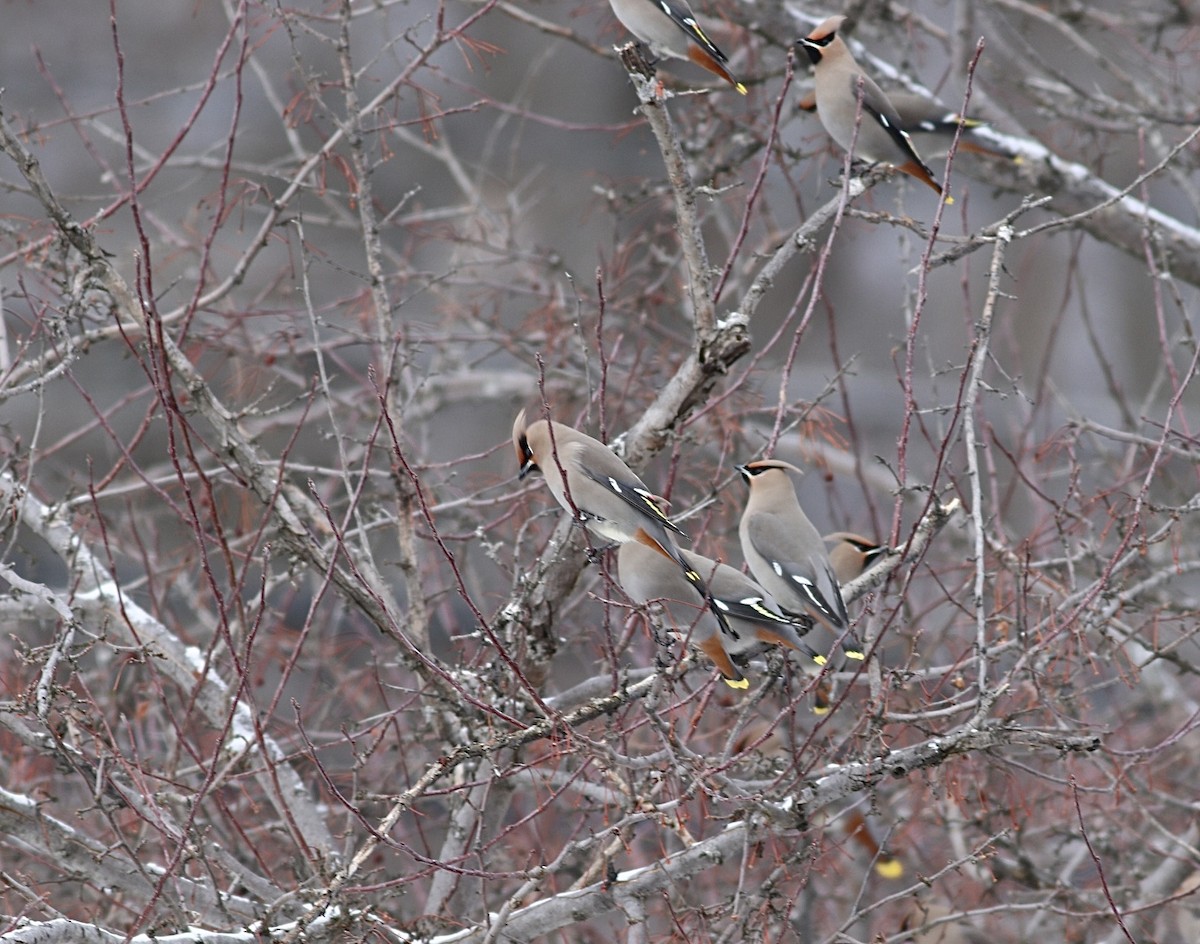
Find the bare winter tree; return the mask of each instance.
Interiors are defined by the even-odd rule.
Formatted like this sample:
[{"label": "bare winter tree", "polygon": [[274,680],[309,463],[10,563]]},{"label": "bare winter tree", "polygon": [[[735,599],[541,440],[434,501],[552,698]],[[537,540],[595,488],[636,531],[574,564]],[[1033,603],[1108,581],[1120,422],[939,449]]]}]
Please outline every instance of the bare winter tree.
[{"label": "bare winter tree", "polygon": [[[1200,33],[1192,3],[852,2],[845,11],[770,4],[695,5],[748,95],[683,61],[648,62],[602,3],[54,3],[5,5],[0,346],[0,757],[0,942],[456,941],[1193,942],[1200,936],[1200,639],[1200,344]],[[843,590],[869,658],[814,669],[778,650],[748,661],[749,691],[727,689],[709,663],[620,590],[611,556],[568,520],[537,476],[518,481],[508,427],[522,406],[602,438],[664,499],[694,548],[739,567],[740,462],[771,455],[804,465],[800,502],[823,531],[855,531],[891,549]],[[854,55],[888,91],[912,90],[990,122],[991,156],[966,151],[960,135],[917,141],[953,203],[909,179],[851,165],[800,103],[812,81],[792,42],[831,12],[851,13]],[[832,710],[812,712],[818,686]]]}]

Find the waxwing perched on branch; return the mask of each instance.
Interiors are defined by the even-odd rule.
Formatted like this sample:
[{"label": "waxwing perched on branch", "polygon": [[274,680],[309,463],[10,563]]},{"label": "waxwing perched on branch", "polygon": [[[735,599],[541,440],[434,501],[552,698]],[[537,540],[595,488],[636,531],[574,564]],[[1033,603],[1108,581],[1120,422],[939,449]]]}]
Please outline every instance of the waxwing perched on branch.
[{"label": "waxwing perched on branch", "polygon": [[708,37],[697,21],[693,12],[686,0],[609,0],[613,12],[624,26],[637,38],[648,45],[653,55],[662,58],[675,58],[688,60],[723,78],[744,95],[748,90],[727,68],[728,58]]},{"label": "waxwing perched on branch", "polygon": [[783,461],[771,459],[753,462],[737,467],[749,487],[749,496],[739,527],[739,537],[749,569],[759,584],[772,594],[786,613],[809,615],[830,629],[839,639],[848,658],[864,659],[862,646],[849,627],[849,620],[836,578],[821,536],[801,508],[788,472],[802,473],[795,466]]},{"label": "waxwing perched on branch", "polygon": [[730,688],[745,689],[750,684],[732,661],[732,656],[747,654],[769,645],[780,645],[801,653],[819,665],[827,661],[799,638],[812,627],[811,619],[785,616],[773,599],[754,581],[734,568],[686,550],[680,551],[689,568],[701,576],[716,608],[723,612],[726,626],[721,626],[691,581],[669,560],[642,544],[630,542],[621,545],[618,554],[618,582],[632,600],[644,604],[661,600],[666,612],[667,625],[704,653],[714,664]]},{"label": "waxwing perched on branch", "polygon": [[684,535],[664,514],[655,496],[635,473],[603,443],[573,428],[560,423],[544,420],[528,423],[524,408],[515,418],[512,434],[521,479],[531,472],[540,471],[558,503],[591,532],[607,542],[618,544],[635,541],[676,562],[686,573],[687,567],[672,534]]},{"label": "waxwing perched on branch", "polygon": [[872,541],[860,535],[848,532],[838,532],[823,536],[823,541],[831,546],[829,550],[829,559],[835,576],[839,584],[843,585],[856,578],[889,552],[889,548]]},{"label": "waxwing perched on branch", "polygon": [[816,107],[823,125],[832,138],[845,150],[850,151],[853,142],[854,157],[874,163],[886,163],[919,180],[941,194],[942,189],[916,151],[908,134],[902,129],[899,115],[879,86],[859,67],[838,32],[846,20],[845,16],[833,16],[796,43],[807,55],[814,68]]}]

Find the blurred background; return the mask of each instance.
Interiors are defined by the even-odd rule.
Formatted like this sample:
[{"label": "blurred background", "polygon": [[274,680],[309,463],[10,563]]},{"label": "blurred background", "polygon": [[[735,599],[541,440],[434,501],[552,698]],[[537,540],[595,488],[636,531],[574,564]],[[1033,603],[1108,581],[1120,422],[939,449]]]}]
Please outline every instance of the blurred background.
[{"label": "blurred background", "polygon": [[[135,325],[99,271],[65,240],[9,153],[0,169],[5,217],[0,242],[0,448],[4,471],[100,549],[118,584],[234,688],[241,682],[354,849],[361,817],[382,816],[382,796],[409,786],[446,747],[417,653],[487,680],[471,695],[514,712],[584,682],[677,659],[633,618],[605,563],[588,565],[541,481],[518,482],[508,429],[518,408],[541,409],[606,440],[630,428],[660,396],[697,344],[691,285],[663,156],[613,46],[630,40],[605,3],[80,3],[5,2],[0,52],[3,115],[63,207],[86,227],[148,315]],[[767,452],[806,467],[797,493],[820,531],[850,530],[902,547],[938,501],[966,508],[859,609],[888,677],[839,679],[846,701],[820,735],[796,719],[806,676],[789,674],[762,717],[793,786],[827,760],[911,743],[965,718],[979,640],[999,645],[994,677],[1012,685],[993,716],[1115,736],[1117,753],[1159,743],[1158,770],[1196,719],[1196,318],[1200,265],[1200,36],[1195,3],[853,2],[840,9],[773,3],[694,4],[750,92],[744,97],[687,62],[658,62],[668,115],[694,185],[718,320],[746,318],[750,347],[652,442],[633,443],[638,472],[672,503],[697,549],[740,565],[735,528],[745,495],[732,467]],[[844,156],[799,101],[812,79],[791,43],[833,12],[851,13],[855,55],[886,89],[912,83],[984,120],[1010,144],[1012,158],[954,153],[948,206],[908,177],[880,181],[762,285],[755,282],[803,223],[839,195]],[[895,789],[875,830],[907,841],[910,875],[969,860],[976,845],[1039,878],[996,896],[1016,914],[1066,874],[1079,895],[1062,908],[1098,915],[1078,939],[1101,940],[1111,930],[1080,829],[1062,826],[1063,773],[1039,770],[1035,789],[1017,762]],[[163,695],[173,722],[146,716],[140,670],[96,628],[58,696],[108,720],[137,717],[149,759],[190,743],[198,766],[217,751],[183,690]],[[470,867],[489,871],[480,897],[441,887],[380,908],[391,920],[484,921],[551,844],[553,803],[538,796],[504,858],[488,844]],[[54,722],[26,705],[62,627],[55,615],[18,607],[12,598],[3,698],[34,730]],[[318,511],[306,524],[329,569],[278,538],[279,521],[229,442],[233,429]],[[1106,803],[1127,755],[1111,755],[1090,780],[1132,906],[1175,894],[1137,885],[1158,859]],[[4,541],[6,567],[72,601],[74,564],[14,513]],[[830,936],[853,913],[857,935],[900,934],[905,917],[872,894],[815,924]],[[693,729],[699,754],[730,749],[735,705],[723,693]],[[1190,755],[1147,818],[1168,835],[1189,797]],[[438,871],[390,849],[374,874],[390,890]],[[945,827],[954,798],[994,796],[1012,789],[963,834]],[[1033,852],[997,840],[1023,803],[1042,838]],[[22,793],[56,782],[53,756],[10,744],[29,766]],[[991,940],[1019,940],[1071,922],[996,924],[965,922]],[[989,292],[996,222],[1044,195],[1051,200],[1018,216]],[[792,932],[800,902],[820,887],[786,852],[777,860],[793,885]],[[448,861],[437,826],[399,830],[431,860]],[[973,861],[957,891],[983,907],[994,878]],[[623,751],[655,737],[630,708],[615,723]],[[1150,910],[1146,932],[1184,941],[1183,919]],[[588,780],[598,761],[576,744],[556,766]],[[157,776],[199,791],[196,772],[148,759]],[[646,861],[683,842],[666,827],[642,848]],[[448,788],[426,811],[440,824],[464,795]],[[232,836],[243,813],[231,799],[210,828]],[[744,933],[731,904],[714,923],[713,937]],[[200,382],[229,410],[218,423],[200,402]],[[182,376],[160,339],[168,336],[197,374]],[[79,770],[63,802],[83,804],[88,776]],[[510,614],[552,613],[545,635]],[[922,152],[940,179],[948,145]],[[329,798],[333,783],[354,798],[350,814]],[[1120,200],[1116,194],[1160,162],[1164,167]],[[518,821],[519,804],[493,812],[495,823]],[[98,754],[133,756],[119,736]],[[585,831],[614,813],[598,800]],[[363,751],[367,735],[403,756]],[[343,566],[362,598],[328,575]],[[284,843],[263,859],[303,857]]]}]

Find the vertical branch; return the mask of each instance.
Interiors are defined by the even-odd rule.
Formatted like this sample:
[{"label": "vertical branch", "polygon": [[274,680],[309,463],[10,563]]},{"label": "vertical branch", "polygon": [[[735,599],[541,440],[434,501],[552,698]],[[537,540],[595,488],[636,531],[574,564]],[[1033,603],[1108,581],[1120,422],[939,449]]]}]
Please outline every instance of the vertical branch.
[{"label": "vertical branch", "polygon": [[[897,441],[897,476],[901,490],[894,505],[892,529],[893,539],[899,534],[904,492],[908,485],[908,449],[912,423],[917,411],[914,368],[920,322],[928,300],[928,281],[944,211],[950,199],[951,179],[958,139],[963,132],[961,126],[956,130],[955,140],[947,156],[944,175],[945,193],[939,198],[918,271],[916,297],[911,319],[905,336],[903,381],[904,409],[901,431]],[[967,90],[964,97],[969,101],[972,78],[983,50],[983,41],[979,40],[967,71]],[[938,484],[932,480],[926,484],[932,489]]]},{"label": "vertical branch", "polygon": [[1119,906],[1113,896],[1113,892],[1106,871],[1105,864],[1091,841],[1081,805],[1079,786],[1072,775],[1070,782],[1073,804],[1082,837],[1087,848],[1088,853],[1097,871],[1104,894],[1105,900],[1128,944],[1136,944],[1135,940],[1129,932]]},{"label": "vertical branch", "polygon": [[987,692],[988,658],[986,588],[987,581],[986,538],[982,476],[978,453],[981,446],[978,440],[977,422],[981,408],[983,372],[989,356],[988,352],[995,309],[1001,296],[1000,285],[1006,248],[1013,235],[1013,227],[1006,225],[997,231],[988,276],[988,286],[983,309],[968,356],[968,377],[964,393],[963,431],[971,496],[970,508],[974,562],[973,602],[976,636],[975,642],[979,697],[983,698]]},{"label": "vertical branch", "polygon": [[673,191],[678,233],[689,272],[689,291],[692,302],[696,348],[700,352],[712,339],[717,329],[711,270],[703,237],[697,203],[697,194],[666,106],[665,93],[660,94],[660,87],[656,80],[631,70],[629,74],[637,90],[640,104],[638,109],[647,120],[662,154],[669,181]]},{"label": "vertical branch", "polygon": [[[405,450],[407,440],[402,377],[407,348],[404,328],[395,318],[383,261],[384,256],[373,188],[373,169],[369,163],[357,77],[352,58],[352,5],[348,0],[340,5],[338,48],[345,112],[340,122],[346,138],[354,173],[354,205],[357,211],[373,307],[375,358],[383,377],[376,389],[397,450]],[[430,652],[428,604],[417,552],[415,522],[421,510],[409,476],[397,473],[393,478],[398,506],[395,518],[399,568],[404,580],[408,613],[403,630],[412,637],[414,647],[423,652]],[[365,528],[359,528],[359,565],[376,588],[386,587],[376,566]],[[340,449],[343,443],[334,426]],[[344,474],[348,474],[349,465],[343,462]]]},{"label": "vertical branch", "polygon": [[714,301],[718,301],[732,272],[740,250],[748,235],[753,214],[765,190],[768,170],[775,159],[775,148],[779,133],[782,115],[789,97],[794,76],[794,51],[789,47],[783,84],[777,96],[772,114],[767,139],[763,147],[762,158],[742,211],[742,217],[725,266],[714,289]]}]

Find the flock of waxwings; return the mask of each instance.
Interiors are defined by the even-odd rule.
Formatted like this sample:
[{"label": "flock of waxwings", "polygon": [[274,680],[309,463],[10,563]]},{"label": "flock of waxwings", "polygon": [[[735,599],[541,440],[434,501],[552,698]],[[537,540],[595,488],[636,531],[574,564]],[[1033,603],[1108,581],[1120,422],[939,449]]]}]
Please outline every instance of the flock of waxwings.
[{"label": "flock of waxwings", "polygon": [[818,622],[835,634],[847,658],[862,660],[865,652],[850,627],[840,587],[887,550],[853,533],[839,533],[823,538],[800,508],[789,474],[799,469],[776,458],[749,462],[737,468],[750,490],[739,528],[742,551],[754,579],[728,565],[680,548],[675,537],[683,532],[668,519],[654,493],[607,445],[569,426],[545,418],[529,423],[525,409],[516,416],[512,435],[521,477],[538,470],[558,503],[605,546],[618,545],[618,584],[638,604],[662,603],[669,624],[712,661],[728,685],[744,690],[750,684],[733,659],[774,644],[790,648],[823,665],[827,657],[800,639]]},{"label": "flock of waxwings", "polygon": [[[512,437],[522,478],[538,470],[558,503],[606,547],[617,544],[617,582],[634,602],[662,604],[666,622],[711,661],[729,686],[744,690],[750,683],[735,662],[772,645],[798,651],[820,667],[829,657],[801,640],[818,623],[833,633],[847,658],[863,660],[863,647],[851,628],[840,588],[889,551],[865,537],[842,531],[822,537],[801,508],[790,475],[801,470],[779,459],[762,459],[736,467],[749,489],[739,528],[740,545],[751,575],[678,546],[676,538],[684,534],[665,515],[660,500],[608,446],[580,431],[547,418],[530,422],[524,409],[514,421]],[[889,164],[942,194],[942,189],[913,145],[913,135],[959,135],[959,147],[980,153],[1009,157],[971,137],[981,123],[953,113],[926,98],[903,92],[888,97],[859,67],[839,33],[847,17],[833,15],[796,43],[814,67],[814,94],[799,102],[801,108],[816,110],[827,132],[842,148],[871,163]],[[703,31],[685,0],[609,0],[618,20],[657,56],[689,60],[721,77],[744,95],[747,90],[728,68],[728,59]]]},{"label": "flock of waxwings", "polygon": [[[886,94],[860,67],[839,34],[848,18],[833,15],[796,43],[813,67],[814,93],[797,102],[804,110],[816,110],[825,129],[838,145],[859,159],[874,164],[888,164],[917,179],[941,195],[942,189],[915,148],[913,137],[959,137],[959,147],[966,151],[1008,158],[1013,157],[980,136],[981,122],[959,115],[924,96],[906,92]],[[658,57],[686,59],[723,78],[744,95],[747,88],[729,71],[727,57],[706,35],[685,0],[610,0],[611,7],[621,23]]]}]

